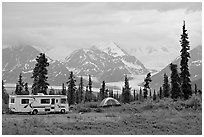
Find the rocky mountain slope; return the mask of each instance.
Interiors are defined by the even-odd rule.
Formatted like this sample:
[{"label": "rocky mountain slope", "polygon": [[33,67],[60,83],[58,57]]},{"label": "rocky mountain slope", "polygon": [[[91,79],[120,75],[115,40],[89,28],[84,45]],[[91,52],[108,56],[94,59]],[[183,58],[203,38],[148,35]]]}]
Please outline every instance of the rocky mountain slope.
[{"label": "rocky mountain slope", "polygon": [[[7,83],[17,83],[20,72],[22,72],[23,80],[23,81],[27,82],[31,84],[33,81],[33,79],[31,79],[33,69],[35,65],[36,61],[35,58],[39,55],[40,51],[36,50],[34,47],[30,46],[19,46],[15,47],[11,47],[3,49],[2,54],[2,77],[5,81]],[[60,62],[56,60],[53,60],[48,57],[47,56],[50,66],[49,64],[48,71],[48,81],[50,84],[51,85],[61,85],[63,81],[64,82],[67,81],[67,78],[69,74],[69,72],[65,66]]]},{"label": "rocky mountain slope", "polygon": [[117,44],[112,42],[113,43],[100,43],[92,46],[91,48],[87,49],[80,49],[76,51],[74,51],[71,55],[66,58],[64,64],[68,69],[68,70],[72,70],[76,75],[80,75],[84,76],[91,75],[97,77],[99,81],[103,81],[104,80],[107,82],[112,82],[124,80],[124,76],[125,74],[130,75],[135,75],[146,74],[148,71],[142,63],[135,57],[130,55],[125,51],[118,46]]},{"label": "rocky mountain slope", "polygon": [[[189,68],[191,76],[191,80],[194,85],[196,83],[193,81],[199,81],[201,80],[202,82],[202,46],[197,46],[197,47],[191,50],[190,53],[191,59],[190,57],[189,64]],[[171,71],[170,70],[169,65],[167,66],[159,72],[156,74],[152,76],[152,83],[151,81],[150,86],[153,90],[154,89],[158,90],[159,88],[163,83],[163,76],[165,72],[170,78],[170,75]],[[180,72],[180,61],[181,59],[182,58],[178,57],[171,63],[177,64],[178,71]],[[169,78],[169,81],[170,83],[170,79]],[[200,89],[200,86],[199,87]]]}]

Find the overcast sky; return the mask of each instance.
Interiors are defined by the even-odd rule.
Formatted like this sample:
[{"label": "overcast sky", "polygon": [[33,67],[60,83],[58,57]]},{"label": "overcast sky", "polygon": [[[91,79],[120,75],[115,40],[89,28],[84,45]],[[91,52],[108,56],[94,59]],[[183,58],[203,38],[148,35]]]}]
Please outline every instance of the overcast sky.
[{"label": "overcast sky", "polygon": [[189,34],[191,47],[194,47],[202,43],[202,7],[201,3],[117,3],[112,3],[3,3],[2,6],[3,12],[2,21],[3,25],[2,33],[3,47],[10,45],[34,45],[46,49],[51,57],[58,59],[68,55],[71,52],[76,49],[82,48],[87,48],[91,46],[95,43],[103,41],[108,42],[112,41],[115,42],[124,48],[130,48],[146,46],[151,46],[156,47],[165,46],[170,51],[172,51],[180,49],[179,42],[183,20],[186,20],[186,27]]}]

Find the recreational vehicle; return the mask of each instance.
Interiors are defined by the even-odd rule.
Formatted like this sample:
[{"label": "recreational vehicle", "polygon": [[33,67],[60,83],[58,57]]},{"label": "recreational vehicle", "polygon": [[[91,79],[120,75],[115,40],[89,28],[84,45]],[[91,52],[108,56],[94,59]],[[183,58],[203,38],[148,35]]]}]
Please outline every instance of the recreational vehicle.
[{"label": "recreational vehicle", "polygon": [[47,112],[45,113],[52,112],[58,112],[65,113],[69,111],[69,106],[67,102],[67,96],[63,95],[45,95],[41,93],[36,94],[38,95],[10,95],[9,98],[9,107],[12,112],[28,112],[28,113],[36,115],[38,113]]}]

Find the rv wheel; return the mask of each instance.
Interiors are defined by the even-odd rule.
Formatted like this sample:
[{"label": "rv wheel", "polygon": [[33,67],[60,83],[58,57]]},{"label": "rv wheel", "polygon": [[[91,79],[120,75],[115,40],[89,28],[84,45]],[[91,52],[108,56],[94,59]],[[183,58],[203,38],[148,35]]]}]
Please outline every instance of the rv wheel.
[{"label": "rv wheel", "polygon": [[39,112],[37,110],[33,110],[32,114],[35,115]]},{"label": "rv wheel", "polygon": [[65,113],[65,109],[62,109],[61,112],[62,113],[64,114]]}]

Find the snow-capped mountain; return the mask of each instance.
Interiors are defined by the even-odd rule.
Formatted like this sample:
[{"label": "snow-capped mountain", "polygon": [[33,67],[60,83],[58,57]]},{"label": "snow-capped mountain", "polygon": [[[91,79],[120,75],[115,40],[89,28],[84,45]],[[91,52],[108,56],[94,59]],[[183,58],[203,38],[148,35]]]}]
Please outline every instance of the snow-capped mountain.
[{"label": "snow-capped mountain", "polygon": [[[191,82],[195,84],[194,80],[195,81],[202,81],[202,46],[198,46],[191,50],[190,49],[190,53],[191,59],[190,57],[189,63],[188,63],[191,76]],[[152,76],[152,83],[151,81],[150,86],[153,90],[154,89],[158,90],[161,85],[162,87],[163,81],[163,76],[165,72],[170,78],[170,76],[171,72],[169,66],[170,65],[166,66],[166,67],[156,74]],[[179,55],[172,63],[177,64],[177,67],[179,73],[180,71],[180,63],[181,59]],[[170,83],[170,80],[169,81]]]},{"label": "snow-capped mountain", "polygon": [[92,48],[86,49],[80,49],[73,52],[70,56],[66,57],[64,64],[68,69],[73,71],[77,75],[83,75],[81,76],[91,75],[97,77],[99,81],[103,81],[104,80],[108,82],[112,82],[124,80],[124,75],[127,74],[133,74],[135,75],[146,74],[148,71],[145,67],[136,57],[129,55],[126,51],[122,49],[116,44],[112,42],[110,43],[106,43],[102,43],[96,44],[91,47]]},{"label": "snow-capped mountain", "polygon": [[147,68],[156,69],[158,71],[159,71],[164,68],[167,64],[167,63],[172,61],[175,57],[179,55],[179,52],[175,51],[175,49],[171,49],[171,47],[157,46],[136,46],[133,48],[125,49],[130,55],[134,56],[140,60]]},{"label": "snow-capped mountain", "polygon": [[[30,83],[28,84],[32,84],[33,80],[32,78],[31,80],[32,72],[36,62],[36,57],[41,53],[37,49],[31,46],[17,46],[15,47],[11,47],[3,49],[2,54],[2,77],[5,81],[6,79],[6,83],[17,83],[20,72],[22,72],[23,80],[24,81]],[[56,60],[52,60],[51,58],[47,57],[48,59],[49,64],[50,64],[48,68],[48,82],[52,85],[60,85],[64,82],[67,81],[67,78],[69,74],[69,72],[65,66],[60,62]]]}]

